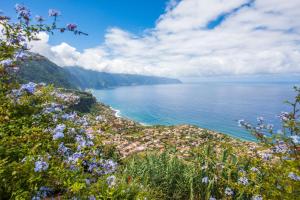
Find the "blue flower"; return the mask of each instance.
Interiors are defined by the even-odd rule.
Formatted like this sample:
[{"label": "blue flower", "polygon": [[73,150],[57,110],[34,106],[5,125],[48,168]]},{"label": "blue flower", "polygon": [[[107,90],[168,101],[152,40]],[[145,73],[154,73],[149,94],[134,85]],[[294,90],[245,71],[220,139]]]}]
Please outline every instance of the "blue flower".
[{"label": "blue flower", "polygon": [[42,186],[37,193],[37,195],[33,198],[32,199],[36,198],[37,199],[41,199],[41,198],[43,199],[47,197],[53,193],[53,190],[47,187],[43,186]]},{"label": "blue flower", "polygon": [[294,172],[290,172],[288,176],[289,178],[296,181],[300,181],[300,176],[296,175]]},{"label": "blue flower", "polygon": [[250,170],[254,172],[260,172],[259,169],[255,168],[257,167],[252,167]]},{"label": "blue flower", "polygon": [[58,132],[54,134],[53,137],[54,140],[59,139],[64,137],[64,133],[60,132]]},{"label": "blue flower", "polygon": [[8,60],[4,60],[0,62],[0,64],[4,66],[4,67],[8,67],[13,65],[13,61],[10,59],[6,59]]},{"label": "blue flower", "polygon": [[107,184],[110,186],[108,187],[112,187],[115,186],[116,182],[116,177],[114,175],[110,175],[112,176],[107,177],[106,182],[107,180]]},{"label": "blue flower", "polygon": [[101,166],[103,169],[102,173],[105,174],[109,174],[115,172],[118,164],[112,160],[108,159],[110,160],[102,160]]},{"label": "blue flower", "polygon": [[36,21],[40,23],[44,21],[44,18],[42,16],[36,15],[35,17]]},{"label": "blue flower", "polygon": [[82,158],[84,155],[80,152],[74,152],[76,153],[72,154],[72,156],[68,157],[68,161],[74,163],[78,161],[78,159]]},{"label": "blue flower", "polygon": [[56,17],[60,15],[60,11],[53,9],[49,9],[48,13],[50,17],[53,17],[51,16]]},{"label": "blue flower", "polygon": [[252,197],[252,200],[263,200],[262,196],[260,195],[256,195]]},{"label": "blue flower", "polygon": [[300,136],[296,135],[290,136],[291,140],[292,138],[293,143],[298,144],[300,144]]},{"label": "blue flower", "polygon": [[28,82],[30,83],[24,84],[21,86],[20,90],[24,90],[32,94],[34,93],[36,88],[37,84],[32,82]]},{"label": "blue flower", "polygon": [[261,156],[263,160],[270,160],[272,158],[272,154],[268,153],[262,153]]},{"label": "blue flower", "polygon": [[63,154],[68,154],[70,150],[70,149],[65,146],[63,142],[59,144],[58,151]]},{"label": "blue flower", "polygon": [[15,59],[18,60],[24,59],[27,55],[28,54],[26,54],[22,51],[18,51],[15,55]]},{"label": "blue flower", "polygon": [[62,124],[58,124],[60,125],[57,125],[55,129],[53,131],[53,139],[57,139],[65,137],[64,136],[63,130],[64,131],[66,127],[66,125]]},{"label": "blue flower", "polygon": [[25,19],[26,23],[30,22],[29,21],[30,15],[30,10],[25,7],[25,6],[20,4],[16,4],[15,7],[16,12],[18,13],[18,17],[19,19],[21,18]]},{"label": "blue flower", "polygon": [[248,183],[249,183],[247,178],[244,176],[242,177],[240,177],[238,181],[239,183],[244,185],[248,185]]},{"label": "blue flower", "polygon": [[48,164],[48,163],[42,160],[37,161],[35,162],[35,166],[34,170],[35,172],[39,172],[47,170],[49,165]]},{"label": "blue flower", "polygon": [[90,195],[92,196],[89,196],[88,200],[96,200],[95,196],[94,195]]}]

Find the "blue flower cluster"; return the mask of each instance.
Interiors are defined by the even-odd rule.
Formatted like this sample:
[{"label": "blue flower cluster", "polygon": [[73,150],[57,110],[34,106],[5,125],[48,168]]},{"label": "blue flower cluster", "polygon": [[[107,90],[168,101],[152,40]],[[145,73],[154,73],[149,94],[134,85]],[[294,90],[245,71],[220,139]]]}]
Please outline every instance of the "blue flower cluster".
[{"label": "blue flower cluster", "polygon": [[46,171],[47,170],[49,166],[47,162],[43,161],[43,159],[42,159],[40,160],[39,160],[35,162],[35,166],[34,170],[35,172],[39,172]]}]

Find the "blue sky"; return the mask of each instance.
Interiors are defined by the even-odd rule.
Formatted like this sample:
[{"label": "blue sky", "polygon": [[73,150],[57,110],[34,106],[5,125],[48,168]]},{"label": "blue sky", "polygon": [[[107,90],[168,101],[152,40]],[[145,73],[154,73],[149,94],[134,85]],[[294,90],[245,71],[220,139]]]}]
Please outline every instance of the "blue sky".
[{"label": "blue sky", "polygon": [[209,77],[247,77],[267,77],[268,81],[275,77],[287,77],[291,74],[298,79],[300,72],[300,0],[173,0],[24,0],[20,1],[10,0],[1,0],[1,9],[9,15],[14,15],[13,7],[15,3],[22,3],[31,8],[33,14],[47,15],[48,8],[54,8],[63,12],[59,22],[64,25],[69,22],[77,23],[81,30],[90,33],[88,37],[77,37],[69,33],[50,36],[45,33],[40,34],[40,41],[31,43],[32,51],[42,54],[60,66],[77,66],[98,71],[165,76],[186,79]]},{"label": "blue sky", "polygon": [[21,3],[31,9],[33,17],[37,14],[47,17],[49,7],[61,11],[62,15],[59,19],[61,24],[64,25],[70,22],[78,24],[79,28],[91,35],[88,37],[76,38],[71,34],[59,34],[54,37],[51,37],[49,42],[53,45],[59,44],[62,42],[66,42],[80,50],[94,46],[103,42],[107,28],[112,27],[118,27],[137,34],[144,31],[145,29],[154,27],[157,19],[164,11],[168,0],[96,0],[20,0],[0,0],[1,4],[0,9],[10,16],[15,16],[14,5],[17,3]]}]

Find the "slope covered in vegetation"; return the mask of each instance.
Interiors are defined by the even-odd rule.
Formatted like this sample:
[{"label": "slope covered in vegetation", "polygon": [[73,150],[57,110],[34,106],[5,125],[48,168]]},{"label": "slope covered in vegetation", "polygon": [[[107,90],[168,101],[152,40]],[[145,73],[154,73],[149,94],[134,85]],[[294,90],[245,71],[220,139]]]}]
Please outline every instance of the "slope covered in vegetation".
[{"label": "slope covered in vegetation", "polygon": [[17,76],[20,82],[29,82],[29,81],[38,83],[43,82],[48,84],[52,84],[57,87],[71,88],[73,89],[77,88],[84,89],[89,88],[98,89],[111,88],[121,86],[142,85],[165,84],[177,84],[182,82],[178,81],[180,80],[161,77],[148,76],[125,74],[115,74],[102,72],[98,72],[84,69],[79,67],[66,67],[62,68],[49,60],[43,56],[36,54],[29,53],[31,56],[18,63],[19,70]]}]

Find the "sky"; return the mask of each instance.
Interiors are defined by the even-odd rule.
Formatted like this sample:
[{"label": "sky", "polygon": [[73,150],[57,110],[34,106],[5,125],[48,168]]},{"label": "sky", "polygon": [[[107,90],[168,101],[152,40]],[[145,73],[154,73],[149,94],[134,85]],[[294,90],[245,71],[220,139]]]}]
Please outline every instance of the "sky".
[{"label": "sky", "polygon": [[30,8],[33,14],[47,15],[47,9],[52,8],[59,9],[62,13],[58,23],[64,25],[69,22],[77,23],[80,30],[89,33],[89,36],[75,36],[69,33],[50,36],[45,33],[40,34],[40,41],[32,43],[32,51],[42,54],[60,66],[78,66],[88,69],[117,73],[141,74],[181,78],[185,80],[210,77],[234,77],[264,76],[273,77],[292,75],[298,79],[300,72],[300,0],[170,0],[166,1],[162,0],[143,1],[139,0],[42,0],[25,0],[21,1],[9,0],[0,0],[0,9],[10,16],[14,15],[13,7],[15,3],[22,3]]}]

